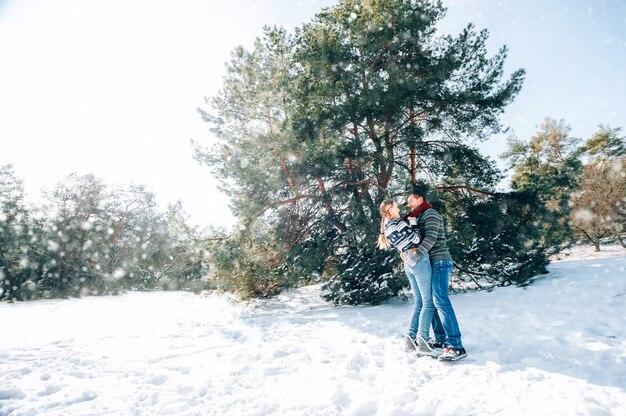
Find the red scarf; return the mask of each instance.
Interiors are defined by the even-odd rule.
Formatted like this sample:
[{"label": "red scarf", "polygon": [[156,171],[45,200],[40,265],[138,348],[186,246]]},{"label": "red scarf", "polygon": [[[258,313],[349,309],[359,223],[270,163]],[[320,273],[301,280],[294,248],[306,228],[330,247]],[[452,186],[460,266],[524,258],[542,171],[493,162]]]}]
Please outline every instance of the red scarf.
[{"label": "red scarf", "polygon": [[408,214],[405,215],[401,218],[405,221],[407,221],[408,217],[417,217],[422,213],[428,209],[433,208],[424,200],[422,203]]}]

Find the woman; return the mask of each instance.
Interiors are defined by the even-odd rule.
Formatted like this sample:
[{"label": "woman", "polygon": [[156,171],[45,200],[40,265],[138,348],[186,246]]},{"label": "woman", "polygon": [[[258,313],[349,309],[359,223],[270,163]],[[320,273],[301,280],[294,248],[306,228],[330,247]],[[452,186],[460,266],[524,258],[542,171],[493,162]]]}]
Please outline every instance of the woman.
[{"label": "woman", "polygon": [[438,356],[439,354],[428,345],[429,331],[435,310],[432,294],[431,269],[429,254],[418,256],[415,249],[420,241],[419,234],[400,218],[400,209],[394,200],[384,200],[380,206],[381,222],[380,235],[378,241],[378,247],[382,249],[388,249],[392,246],[399,250],[404,261],[404,270],[410,283],[414,298],[414,307],[412,312],[408,334],[405,335],[407,343],[417,350],[418,354],[423,355]]}]

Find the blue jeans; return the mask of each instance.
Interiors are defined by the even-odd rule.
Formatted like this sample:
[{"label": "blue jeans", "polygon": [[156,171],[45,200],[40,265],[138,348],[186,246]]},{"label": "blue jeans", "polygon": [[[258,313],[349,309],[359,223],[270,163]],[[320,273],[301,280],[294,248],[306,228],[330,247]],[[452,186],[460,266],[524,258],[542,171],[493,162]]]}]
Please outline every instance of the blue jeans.
[{"label": "blue jeans", "polygon": [[411,317],[408,335],[415,339],[417,334],[425,340],[429,340],[429,332],[431,323],[435,314],[435,307],[432,294],[432,280],[431,276],[432,272],[429,256],[426,254],[419,257],[416,263],[411,267],[405,260],[404,270],[408,278],[414,298],[414,306]]},{"label": "blue jeans", "polygon": [[446,336],[445,345],[457,349],[463,348],[461,340],[461,334],[457,319],[448,294],[449,279],[454,263],[450,260],[441,260],[432,263],[432,286],[434,303],[437,310],[443,319],[443,326]]}]

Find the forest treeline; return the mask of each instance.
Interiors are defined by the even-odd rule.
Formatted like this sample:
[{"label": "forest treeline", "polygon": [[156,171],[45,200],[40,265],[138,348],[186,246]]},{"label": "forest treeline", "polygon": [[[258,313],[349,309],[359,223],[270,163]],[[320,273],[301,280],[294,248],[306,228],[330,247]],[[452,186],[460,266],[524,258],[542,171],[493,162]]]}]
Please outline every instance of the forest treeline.
[{"label": "forest treeline", "polygon": [[92,174],[83,175],[71,174],[64,178],[52,189],[44,192],[41,199],[46,202],[36,205],[27,202],[22,182],[14,173],[12,165],[0,165],[0,299],[24,299],[111,294],[126,290],[183,289],[200,289],[208,266],[204,244],[196,229],[188,225],[180,203],[170,204],[166,211],[159,210],[154,195],[142,186],[130,185],[126,188],[109,186]]},{"label": "forest treeline", "polygon": [[[486,190],[465,186],[435,186],[430,189],[429,200],[444,216],[450,250],[455,260],[455,268],[452,279],[456,286],[487,288],[498,286],[530,284],[536,275],[543,273],[551,257],[576,244],[590,244],[600,251],[603,243],[620,244],[626,251],[626,142],[621,129],[600,125],[595,133],[585,140],[572,137],[570,125],[547,117],[540,125],[536,134],[525,140],[513,136],[508,139],[506,152],[499,156],[509,164],[509,191]],[[286,288],[322,282],[328,299],[342,304],[340,297],[350,293],[347,303],[377,303],[395,295],[408,284],[403,273],[399,256],[392,252],[389,261],[392,271],[384,276],[383,284],[371,288],[367,279],[387,264],[357,254],[353,260],[344,253],[347,269],[338,275],[331,254],[321,258],[317,253],[332,243],[322,237],[338,238],[331,227],[323,237],[302,236],[300,244],[290,244],[277,237],[283,224],[274,224],[278,228],[272,232],[268,216],[261,216],[262,223],[252,222],[250,226],[227,233],[219,231],[208,244],[212,266],[211,277],[212,287],[239,293],[245,297],[270,296]],[[374,234],[380,220],[376,218],[361,225],[371,240],[362,238],[363,246],[372,245],[372,252],[381,255],[385,252],[374,251]],[[344,288],[333,285],[334,279],[346,279]],[[406,194],[391,195],[399,201],[405,201]],[[359,239],[355,231],[346,229],[352,238]]]},{"label": "forest treeline", "polygon": [[475,144],[506,131],[499,118],[522,89],[526,70],[505,71],[506,45],[490,55],[487,48],[488,32],[469,24],[455,36],[437,34],[437,24],[447,11],[438,0],[341,0],[289,34],[284,28],[267,27],[250,49],[239,47],[232,52],[221,90],[198,110],[217,140],[211,148],[195,142],[195,159],[213,171],[239,222],[234,229],[200,233],[185,224],[181,207],[173,204],[166,213],[155,210],[154,196],[141,187],[111,190],[92,176],[70,176],[46,196],[49,206],[35,213],[23,204],[23,189],[9,166],[2,167],[0,187],[0,274],[2,298],[107,293],[128,289],[207,288],[235,292],[245,298],[275,295],[286,288],[321,282],[325,300],[338,304],[378,303],[398,294],[407,284],[397,253],[375,248],[380,226],[379,204],[388,197],[402,200],[415,184],[429,187],[428,201],[442,213],[455,266],[452,280],[467,287],[488,288],[496,286],[529,284],[536,275],[544,273],[551,257],[577,241],[588,241],[598,248],[605,238],[624,243],[625,203],[625,141],[621,128],[601,125],[591,137],[576,138],[565,120],[537,120],[538,130],[531,138],[510,136],[502,158],[508,163],[510,177],[490,157],[483,155]]}]

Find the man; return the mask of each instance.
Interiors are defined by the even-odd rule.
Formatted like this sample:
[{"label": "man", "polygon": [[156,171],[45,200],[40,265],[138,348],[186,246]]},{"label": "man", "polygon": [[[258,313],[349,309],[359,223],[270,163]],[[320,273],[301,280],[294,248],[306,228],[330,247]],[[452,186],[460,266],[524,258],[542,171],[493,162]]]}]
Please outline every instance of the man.
[{"label": "man", "polygon": [[[407,206],[412,210],[405,218],[411,224],[415,223],[422,237],[421,241],[415,249],[418,255],[429,253],[432,270],[432,282],[433,298],[436,310],[443,317],[443,324],[438,318],[436,313],[433,322],[433,327],[436,337],[440,338],[440,327],[441,323],[445,332],[445,349],[438,359],[442,361],[456,361],[466,357],[467,353],[462,344],[460,328],[448,294],[449,279],[453,266],[453,262],[447,247],[447,243],[442,216],[425,201],[425,191],[415,187],[407,199]],[[440,339],[430,341],[431,346],[436,346]]]}]

